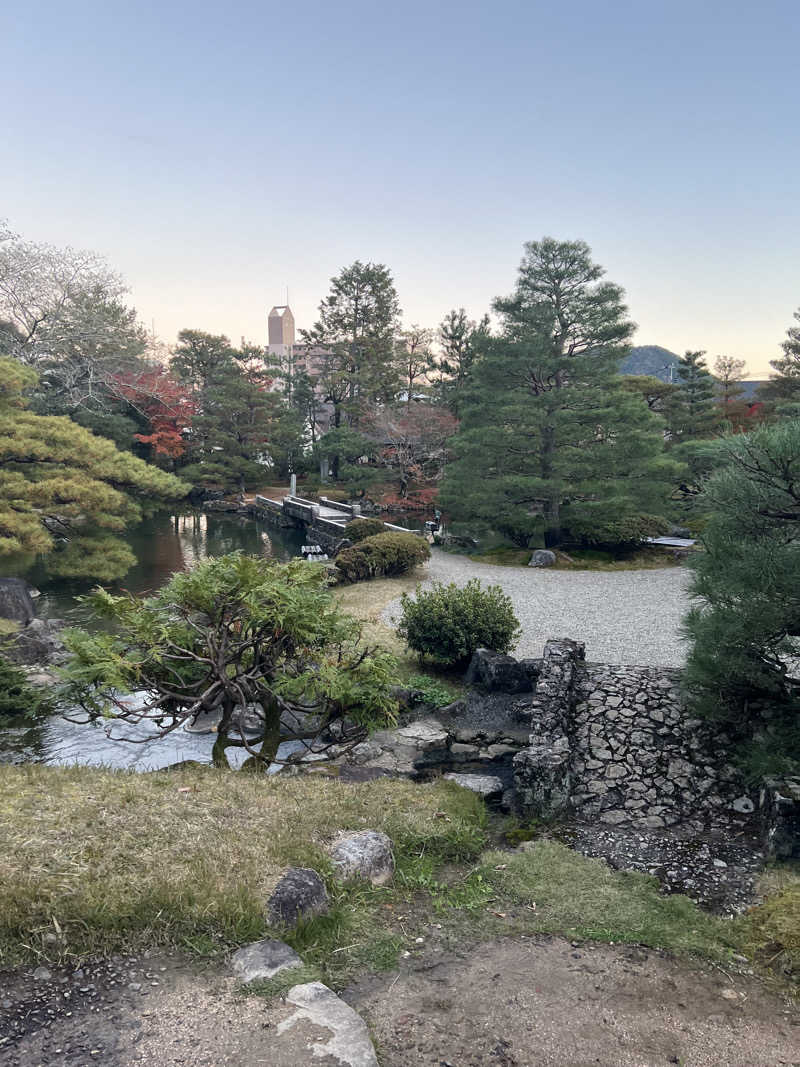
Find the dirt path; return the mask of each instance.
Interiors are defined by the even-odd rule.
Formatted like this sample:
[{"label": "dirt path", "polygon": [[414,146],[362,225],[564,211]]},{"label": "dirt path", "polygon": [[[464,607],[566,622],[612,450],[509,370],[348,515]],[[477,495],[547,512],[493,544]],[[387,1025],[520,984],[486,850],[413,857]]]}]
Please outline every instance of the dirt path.
[{"label": "dirt path", "polygon": [[[479,946],[463,955],[406,960],[401,971],[363,979],[343,996],[364,1017],[372,1030],[382,1067],[638,1067],[680,1064],[689,1067],[772,1067],[800,1064],[800,1015],[756,982],[629,947],[575,946],[558,938],[506,940]],[[5,980],[0,997],[0,1064],[4,1067],[84,1067],[95,1063],[111,1067],[220,1067],[224,1065],[285,1067],[274,1042],[277,1026],[290,1014],[286,1003],[241,995],[230,977],[218,968],[202,970],[174,958],[115,961],[74,973],[54,971],[50,981],[34,982],[28,973]],[[338,1067],[335,1059],[316,1057],[312,1067]]]},{"label": "dirt path", "polygon": [[657,1067],[674,1063],[690,1067],[769,1067],[800,1064],[800,1016],[752,979],[741,980],[714,969],[697,967],[634,947],[573,946],[560,938],[499,941],[483,945],[463,957],[432,961],[402,974],[364,980],[345,997],[367,1020],[380,1053],[382,1067],[613,1067]]}]

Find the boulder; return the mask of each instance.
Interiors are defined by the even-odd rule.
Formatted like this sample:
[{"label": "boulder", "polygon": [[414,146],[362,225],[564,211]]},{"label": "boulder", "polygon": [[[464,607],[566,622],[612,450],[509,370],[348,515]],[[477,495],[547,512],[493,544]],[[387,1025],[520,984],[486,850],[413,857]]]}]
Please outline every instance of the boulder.
[{"label": "boulder", "polygon": [[489,692],[523,693],[533,691],[538,670],[538,663],[534,660],[517,661],[514,657],[495,652],[488,649],[476,649],[465,676],[465,684],[470,685],[480,684]]},{"label": "boulder", "polygon": [[11,620],[25,625],[35,618],[35,609],[27,582],[19,578],[10,577],[8,578],[0,578],[0,618]]},{"label": "boulder", "polygon": [[281,878],[269,898],[267,908],[269,922],[273,925],[294,925],[301,919],[306,920],[318,915],[325,914],[328,910],[328,896],[323,880],[315,870],[306,868],[289,868],[285,875]]},{"label": "boulder", "polygon": [[555,555],[551,550],[539,549],[534,551],[528,564],[529,567],[542,568],[551,567],[555,565],[557,561]]},{"label": "boulder", "polygon": [[235,974],[243,983],[270,979],[283,970],[301,966],[303,961],[292,948],[280,940],[265,939],[246,946],[237,951],[232,958],[232,967]]},{"label": "boulder", "polygon": [[504,789],[503,781],[498,777],[491,775],[485,775],[458,773],[445,773],[444,778],[478,794],[487,800],[496,799],[502,796]]},{"label": "boulder", "polygon": [[329,850],[336,876],[345,881],[354,878],[368,879],[374,885],[382,885],[391,880],[394,872],[394,860],[391,840],[385,833],[368,829],[341,836]]},{"label": "boulder", "polygon": [[63,627],[63,621],[34,618],[4,646],[3,653],[8,659],[17,664],[28,664],[45,665],[62,663],[68,658],[68,654],[58,634]]}]

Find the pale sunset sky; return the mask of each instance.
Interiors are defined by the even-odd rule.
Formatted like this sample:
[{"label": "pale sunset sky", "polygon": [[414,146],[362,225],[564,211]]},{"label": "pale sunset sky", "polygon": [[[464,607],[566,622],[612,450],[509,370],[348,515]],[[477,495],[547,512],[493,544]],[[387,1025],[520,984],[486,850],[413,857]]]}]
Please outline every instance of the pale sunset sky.
[{"label": "pale sunset sky", "polygon": [[476,318],[513,285],[524,242],[546,235],[587,241],[610,279],[624,286],[637,331],[635,343],[744,357],[750,377],[764,376],[800,301],[800,146],[798,139],[800,4],[795,0],[575,0],[567,5],[534,0],[299,3],[120,0],[31,0],[0,11],[0,84],[4,106],[0,217],[27,239],[97,250],[125,277],[142,320],[171,344],[179,328],[190,327],[265,342],[267,309],[288,295],[299,325],[310,325],[332,275],[356,258],[386,263],[393,271],[406,323],[435,326],[450,308],[463,305]]}]

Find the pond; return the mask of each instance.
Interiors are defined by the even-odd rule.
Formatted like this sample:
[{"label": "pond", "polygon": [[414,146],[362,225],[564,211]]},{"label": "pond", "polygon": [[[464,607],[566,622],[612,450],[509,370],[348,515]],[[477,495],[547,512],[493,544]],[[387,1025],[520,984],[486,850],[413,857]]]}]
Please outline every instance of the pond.
[{"label": "pond", "polygon": [[[175,572],[185,569],[205,558],[239,550],[255,555],[283,560],[299,555],[304,538],[302,530],[270,528],[256,519],[198,512],[162,513],[149,518],[127,534],[126,539],[138,560],[122,581],[108,584],[114,590],[126,589],[139,594],[155,591]],[[148,771],[186,760],[209,762],[215,734],[191,734],[179,729],[165,739],[136,743],[114,740],[105,735],[109,724],[89,725],[74,724],[56,716],[34,722],[12,721],[0,729],[0,762],[40,762],[52,764],[77,763]],[[91,580],[65,580],[49,576],[44,565],[4,568],[4,572],[25,578],[41,592],[36,602],[39,617],[63,619],[66,623],[91,629],[97,625],[88,608],[75,600],[98,583]],[[243,762],[247,754],[244,750],[228,749],[230,763]],[[133,734],[133,728],[121,723],[112,730],[112,738],[123,732]]]}]

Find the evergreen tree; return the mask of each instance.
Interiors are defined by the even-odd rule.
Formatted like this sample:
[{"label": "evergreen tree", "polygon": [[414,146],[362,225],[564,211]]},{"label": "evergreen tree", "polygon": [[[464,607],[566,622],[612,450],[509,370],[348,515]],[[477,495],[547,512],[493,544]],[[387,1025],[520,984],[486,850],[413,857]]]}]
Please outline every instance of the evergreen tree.
[{"label": "evergreen tree", "polygon": [[604,271],[592,261],[589,247],[583,242],[558,242],[549,238],[527,244],[515,292],[493,305],[503,320],[499,337],[483,336],[461,408],[461,429],[452,442],[457,459],[446,468],[441,504],[457,520],[480,520],[525,545],[533,534],[543,534],[546,544],[557,545],[567,536],[606,540],[636,539],[634,528],[643,531],[652,523],[636,521],[642,513],[661,512],[674,465],[663,457],[663,437],[657,419],[639,397],[629,392],[617,372],[634,326],[627,317],[622,288],[601,279]]},{"label": "evergreen tree", "polygon": [[686,681],[698,712],[728,722],[748,739],[762,727],[761,715],[766,711],[771,715],[772,749],[800,761],[800,683],[789,665],[800,653],[800,420],[786,420],[742,434],[731,435],[718,444],[717,469],[705,488],[704,505],[711,515],[703,534],[705,552],[695,557],[692,593],[701,603],[689,613],[685,628],[693,644],[687,661]]},{"label": "evergreen tree", "polygon": [[[301,332],[305,342],[322,347],[326,354],[314,382],[334,409],[333,425],[337,428],[346,424],[356,425],[361,407],[366,403],[393,400],[400,388],[394,345],[400,314],[400,308],[391,273],[385,265],[356,261],[331,280],[331,291],[319,306],[319,318],[311,330]],[[332,456],[331,473],[338,477],[338,456]]]},{"label": "evergreen tree", "polygon": [[[765,385],[759,389],[759,399],[767,402],[772,412],[780,416],[800,417],[800,326],[792,326],[787,331],[787,338],[782,344],[783,356],[769,363],[776,372]],[[800,324],[800,309],[794,313],[794,317]]]},{"label": "evergreen tree", "polygon": [[239,350],[231,349],[226,338],[183,331],[184,346],[172,363],[173,370],[184,375],[194,375],[197,386],[195,397],[198,412],[192,420],[186,468],[180,473],[195,484],[243,491],[262,485],[269,472],[285,477],[293,459],[302,450],[302,427],[280,392],[272,391],[273,375],[263,360],[263,352],[259,347],[245,345]]},{"label": "evergreen tree", "polygon": [[489,318],[486,314],[479,324],[468,319],[464,308],[450,310],[438,328],[438,336],[441,348],[441,355],[433,360],[433,372],[438,373],[437,388],[438,397],[455,415],[459,415],[459,407],[465,389],[469,382],[472,369],[481,341],[489,332]]},{"label": "evergreen tree", "polygon": [[745,368],[745,361],[733,357],[719,355],[714,362],[715,389],[715,398],[718,406],[716,414],[718,420],[740,430],[746,418],[749,406],[744,398],[744,389],[741,384],[742,375]]},{"label": "evergreen tree", "polygon": [[136,559],[116,534],[139,521],[146,510],[185,497],[188,487],[172,476],[127,453],[118,451],[111,441],[95,436],[65,416],[41,416],[27,409],[24,391],[35,388],[37,374],[10,357],[0,357],[0,556],[22,553],[52,553],[50,569],[65,576],[88,576],[108,581],[123,575]]},{"label": "evergreen tree", "polygon": [[715,426],[714,380],[705,363],[703,351],[688,351],[679,360],[677,371],[679,389],[672,395],[669,410],[670,432],[673,443],[712,436]]}]

